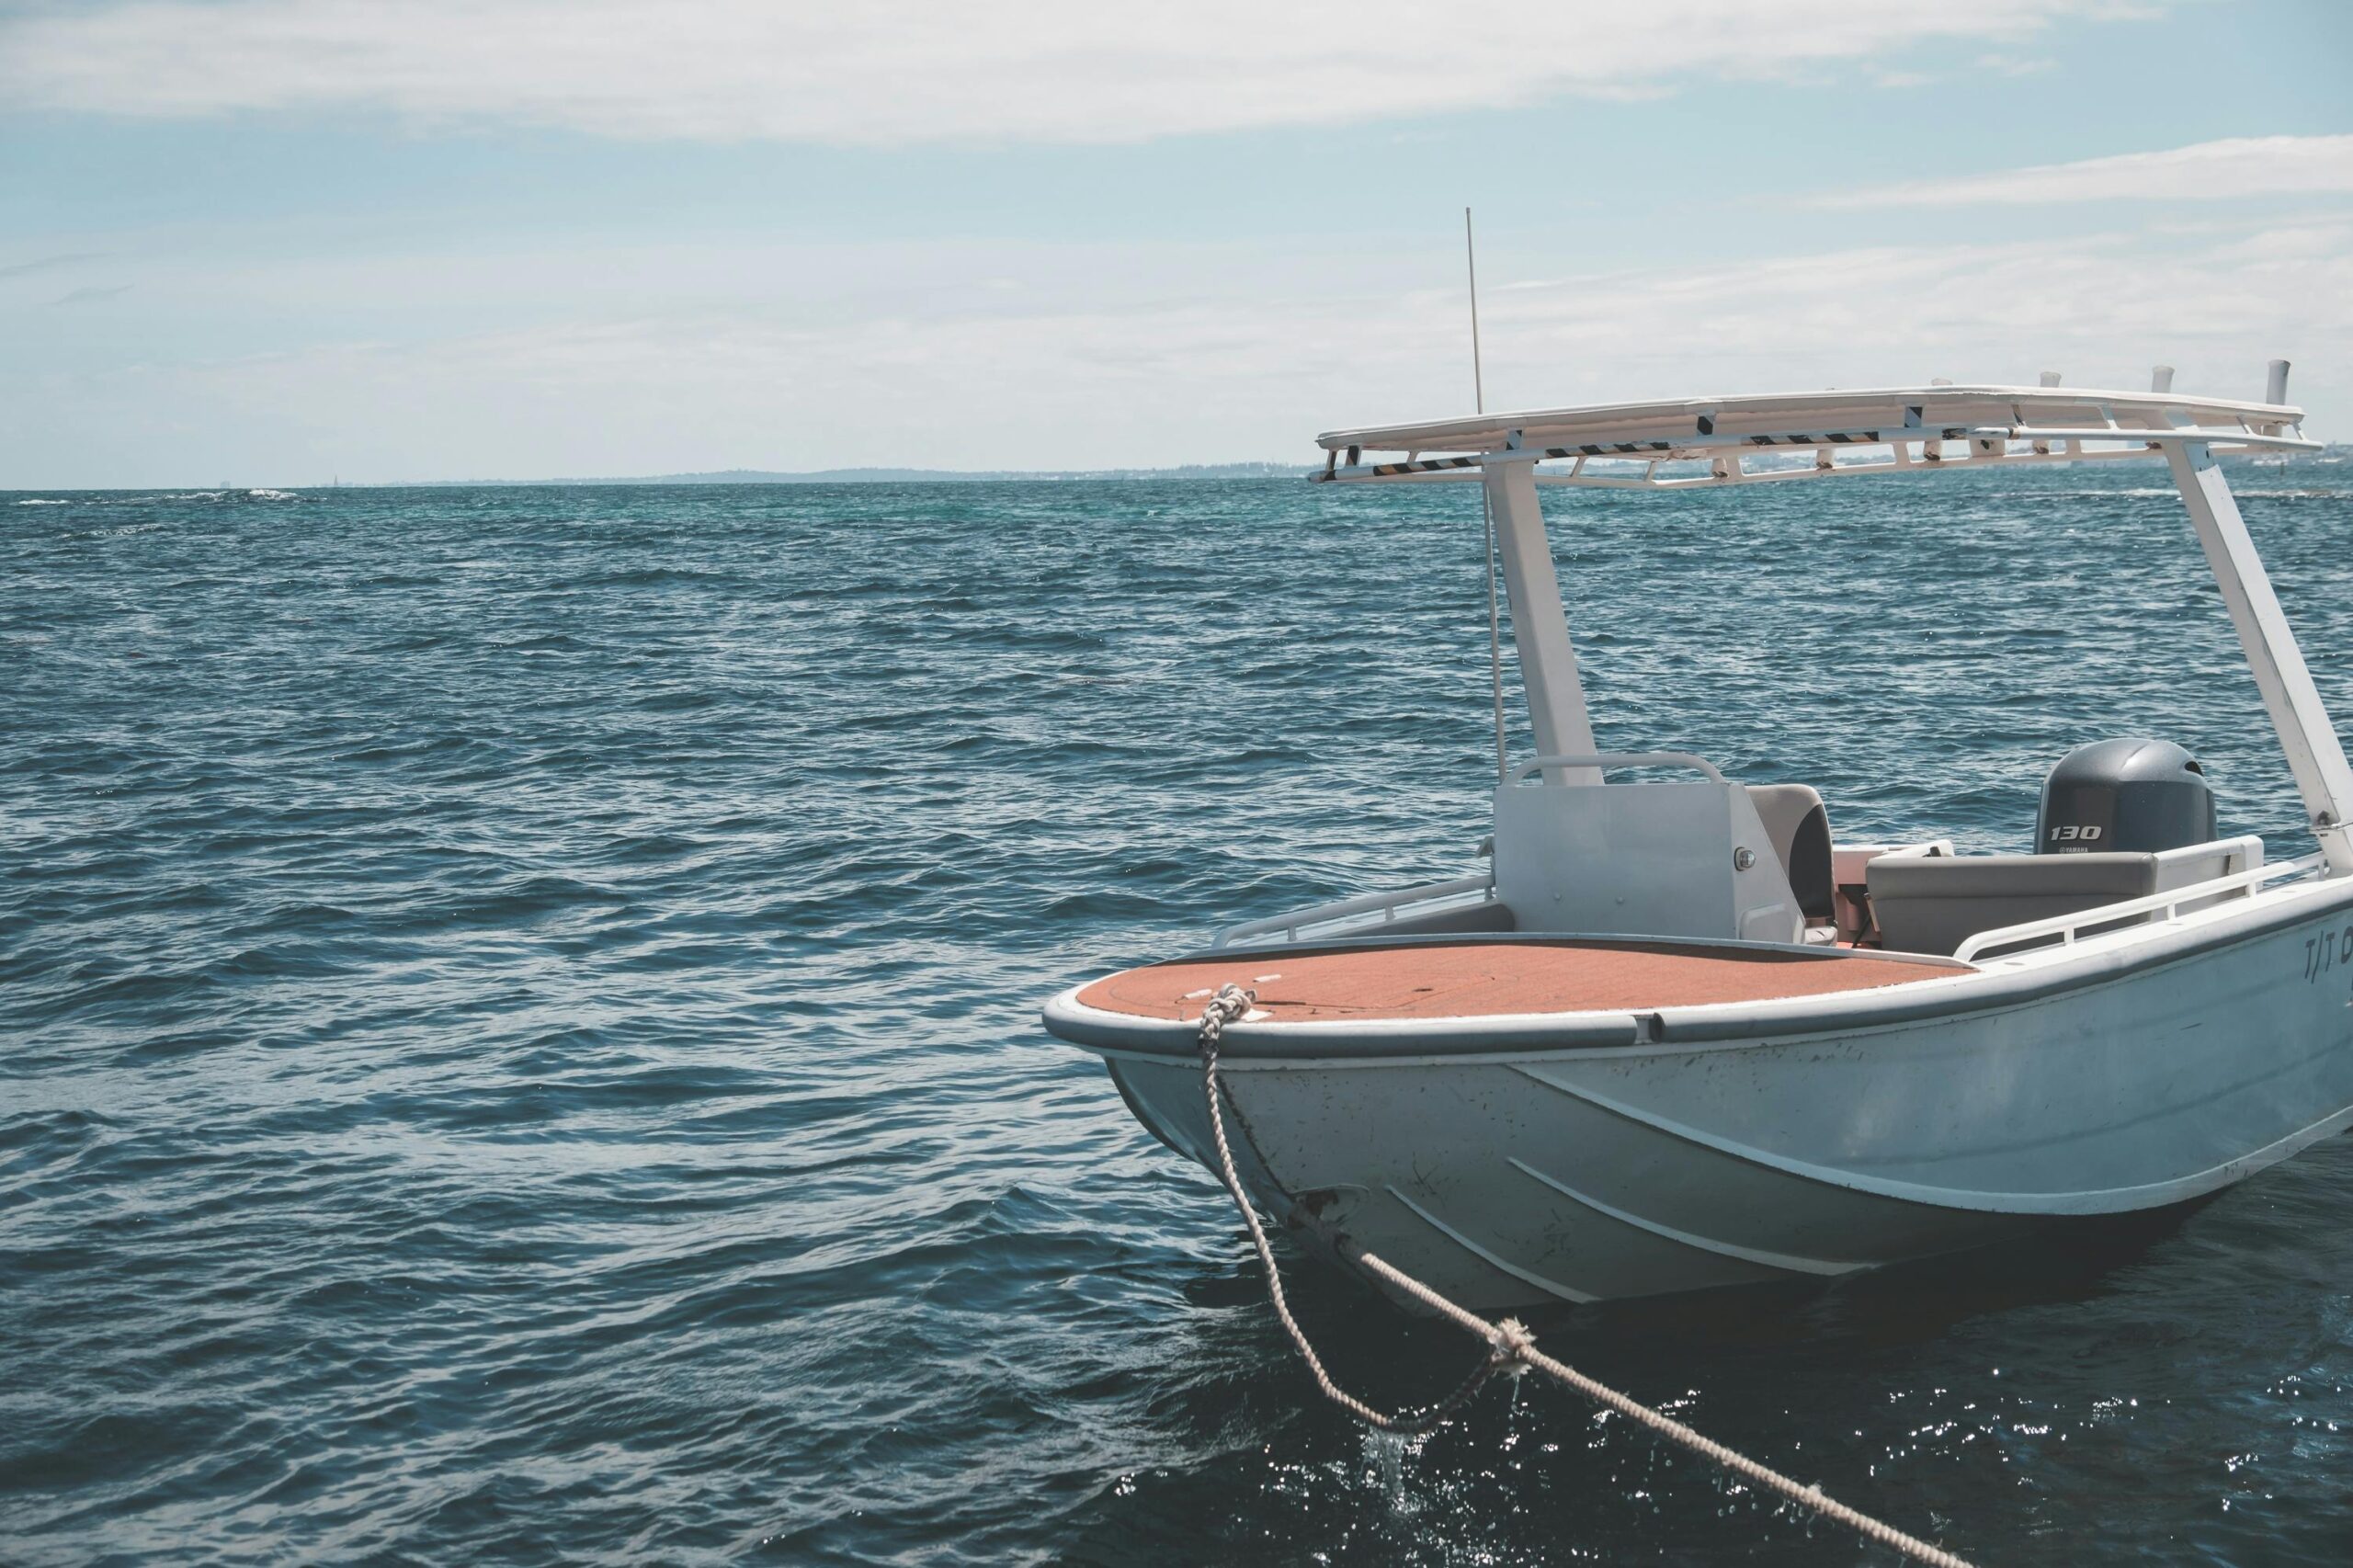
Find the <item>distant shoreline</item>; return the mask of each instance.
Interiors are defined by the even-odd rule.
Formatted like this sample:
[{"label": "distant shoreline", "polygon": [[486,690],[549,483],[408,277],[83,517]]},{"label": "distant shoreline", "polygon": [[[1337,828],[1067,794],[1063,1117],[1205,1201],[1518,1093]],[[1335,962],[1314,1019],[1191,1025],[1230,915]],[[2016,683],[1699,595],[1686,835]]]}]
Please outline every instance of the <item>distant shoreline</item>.
[{"label": "distant shoreline", "polygon": [[887,468],[848,468],[805,472],[764,471],[745,469],[642,476],[563,477],[529,480],[449,480],[415,482],[419,486],[540,485],[583,486],[636,485],[948,483],[1181,480],[1186,479],[1252,479],[1303,477],[1313,471],[1310,465],[1272,462],[1241,462],[1154,468],[1119,468],[1094,470],[953,471]]},{"label": "distant shoreline", "polygon": [[[415,487],[517,486],[605,486],[642,485],[980,483],[1001,482],[1133,482],[1140,481],[1307,478],[1322,466],[1266,461],[1153,468],[1048,471],[944,471],[914,469],[851,468],[802,472],[737,470],[646,476],[558,478],[529,480],[440,480],[414,482]],[[2290,461],[2341,460],[2353,456],[2353,445],[2331,443],[2322,452],[2292,454]],[[2226,460],[2270,465],[2279,459],[2268,454],[2260,456],[2238,455]],[[1784,466],[1811,466],[1812,457],[1791,458]]]},{"label": "distant shoreline", "polygon": [[[337,488],[362,489],[625,487],[875,483],[1115,483],[1221,480],[1285,480],[1304,478],[1316,472],[1316,466],[1270,462],[1243,462],[1154,468],[980,471],[860,468],[802,472],[734,470],[638,476],[355,481],[347,484],[280,483],[268,488],[228,483],[210,485],[70,485],[0,487],[0,495],[37,495],[46,493],[99,494],[181,490],[191,495],[240,492],[260,495]],[[2315,462],[2333,465],[2353,460],[2353,444],[2331,443],[2320,452],[2295,454],[2287,460],[2292,467]],[[2278,458],[2240,456],[2226,460],[2234,464],[2275,465]]]}]

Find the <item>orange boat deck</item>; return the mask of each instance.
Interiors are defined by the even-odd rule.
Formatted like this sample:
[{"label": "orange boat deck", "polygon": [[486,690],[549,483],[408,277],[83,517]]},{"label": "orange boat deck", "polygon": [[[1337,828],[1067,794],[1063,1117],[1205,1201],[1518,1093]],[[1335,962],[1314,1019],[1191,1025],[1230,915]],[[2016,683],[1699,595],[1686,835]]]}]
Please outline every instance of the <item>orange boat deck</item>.
[{"label": "orange boat deck", "polygon": [[1962,963],[1893,960],[1874,956],[1571,940],[1418,944],[1168,962],[1124,971],[1083,988],[1076,1000],[1086,1006],[1139,1017],[1190,1020],[1221,985],[1232,982],[1256,992],[1256,1009],[1279,1021],[1437,1018],[1576,1012],[1620,1012],[1817,995],[1923,982],[1969,971]]}]

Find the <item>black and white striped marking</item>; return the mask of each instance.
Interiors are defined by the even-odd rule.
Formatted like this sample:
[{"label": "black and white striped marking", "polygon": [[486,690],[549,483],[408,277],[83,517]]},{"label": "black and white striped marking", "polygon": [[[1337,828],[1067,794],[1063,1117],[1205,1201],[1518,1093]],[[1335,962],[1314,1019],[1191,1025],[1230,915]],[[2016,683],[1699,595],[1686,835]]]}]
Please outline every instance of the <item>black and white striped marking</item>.
[{"label": "black and white striped marking", "polygon": [[[1910,427],[1893,438],[1878,430],[1768,434],[1757,434],[1741,437],[1749,447],[1883,445],[1894,440],[1963,439],[1969,433],[1969,426],[1949,426],[1934,432]],[[1548,447],[1536,453],[1536,461],[1582,457],[1650,457],[1675,452],[1682,443],[1665,439]],[[1372,464],[1368,477],[1387,477],[1459,470],[1479,466],[1498,453],[1491,452],[1460,456]],[[1699,422],[1700,435],[1712,434],[1713,421],[1703,417]],[[1322,478],[1338,477],[1328,467]],[[1694,454],[1689,460],[1704,460],[1704,454]]]}]

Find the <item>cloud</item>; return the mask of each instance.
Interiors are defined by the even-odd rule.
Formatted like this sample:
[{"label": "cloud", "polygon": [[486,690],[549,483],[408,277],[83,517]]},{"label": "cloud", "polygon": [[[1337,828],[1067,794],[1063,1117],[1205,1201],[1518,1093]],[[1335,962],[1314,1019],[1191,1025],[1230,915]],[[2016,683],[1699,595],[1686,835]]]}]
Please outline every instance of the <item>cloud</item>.
[{"label": "cloud", "polygon": [[103,259],[103,254],[87,252],[53,255],[0,267],[0,278],[27,276],[70,267],[86,261]]},{"label": "cloud", "polygon": [[2104,199],[2188,200],[2256,196],[2353,194],[2353,135],[2243,138],[2210,142],[2164,152],[2134,153],[1986,174],[1868,187],[1817,197],[1811,205],[1836,208],[2071,203]]},{"label": "cloud", "polygon": [[[2353,352],[2353,256],[2343,222],[2313,218],[2250,235],[2217,233],[2203,239],[2135,233],[1972,245],[1864,247],[1644,277],[1571,278],[1500,298],[1490,312],[1489,363],[1516,383],[1515,358],[1537,364],[1586,351],[1615,375],[1634,375],[1634,394],[1922,381],[1930,379],[2030,382],[2042,369],[2059,369],[2073,386],[2143,387],[2151,363],[2177,363],[2184,392],[2258,396],[2266,358],[2282,354],[2309,362],[2316,384]],[[1684,385],[1669,388],[1675,369],[1685,368]]]},{"label": "cloud", "polygon": [[[859,297],[854,281],[893,267],[887,248],[709,256],[709,266],[748,278],[788,276],[821,301],[756,303],[753,292],[661,314],[573,300],[570,316],[472,335],[349,343],[173,365],[151,358],[76,373],[45,363],[0,383],[0,422],[18,437],[0,455],[0,484],[158,482],[231,471],[298,481],[332,472],[383,478],[646,473],[745,466],[1083,467],[1308,456],[1317,429],[1464,412],[1471,382],[1459,291],[1415,286],[1412,268],[1255,246],[1102,249],[1078,264],[1047,247],[974,244],[958,261],[972,278],[1018,278],[1020,290],[973,290],[914,315],[895,290]],[[1494,290],[1483,312],[1489,406],[1529,407],[1607,400],[1953,380],[2030,382],[2045,368],[2078,386],[2145,386],[2152,363],[2176,364],[2184,392],[2259,396],[2267,357],[2299,360],[2293,391],[2317,437],[2353,432],[2353,225],[2326,214],[2245,232],[2132,231],[2060,240],[1835,249],[1691,267],[1570,275]],[[245,280],[273,301],[349,298],[381,280],[340,260]],[[559,270],[520,255],[492,275],[429,267],[437,290],[504,290]]]},{"label": "cloud", "polygon": [[51,306],[72,306],[96,302],[121,296],[130,291],[131,285],[108,287],[86,287],[76,289],[50,301]]},{"label": "cloud", "polygon": [[1816,0],[1568,0],[1518,20],[1468,13],[1440,0],[1203,0],[1152,6],[1086,0],[104,0],[0,18],[0,103],[145,118],[354,108],[436,124],[515,121],[635,139],[781,140],[862,146],[964,140],[1078,143],[1506,108],[1559,93],[1620,97],[1665,91],[1687,80],[1817,76],[1924,46],[2016,47],[2040,38],[2063,15],[2099,19],[2150,14],[2155,0],[1975,0],[1970,6],[1885,6],[1850,8],[1826,26]]}]

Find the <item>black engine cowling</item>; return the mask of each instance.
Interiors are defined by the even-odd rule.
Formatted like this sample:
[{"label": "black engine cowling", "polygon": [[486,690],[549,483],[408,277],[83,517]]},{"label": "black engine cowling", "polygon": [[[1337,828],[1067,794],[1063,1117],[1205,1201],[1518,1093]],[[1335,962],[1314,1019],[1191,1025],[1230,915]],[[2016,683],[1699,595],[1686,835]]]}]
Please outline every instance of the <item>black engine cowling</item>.
[{"label": "black engine cowling", "polygon": [[2217,816],[2213,795],[2200,763],[2184,748],[2159,739],[2128,738],[2097,742],[2076,748],[2061,760],[2046,778],[2038,821],[2037,853],[2157,852],[2215,839]]}]

